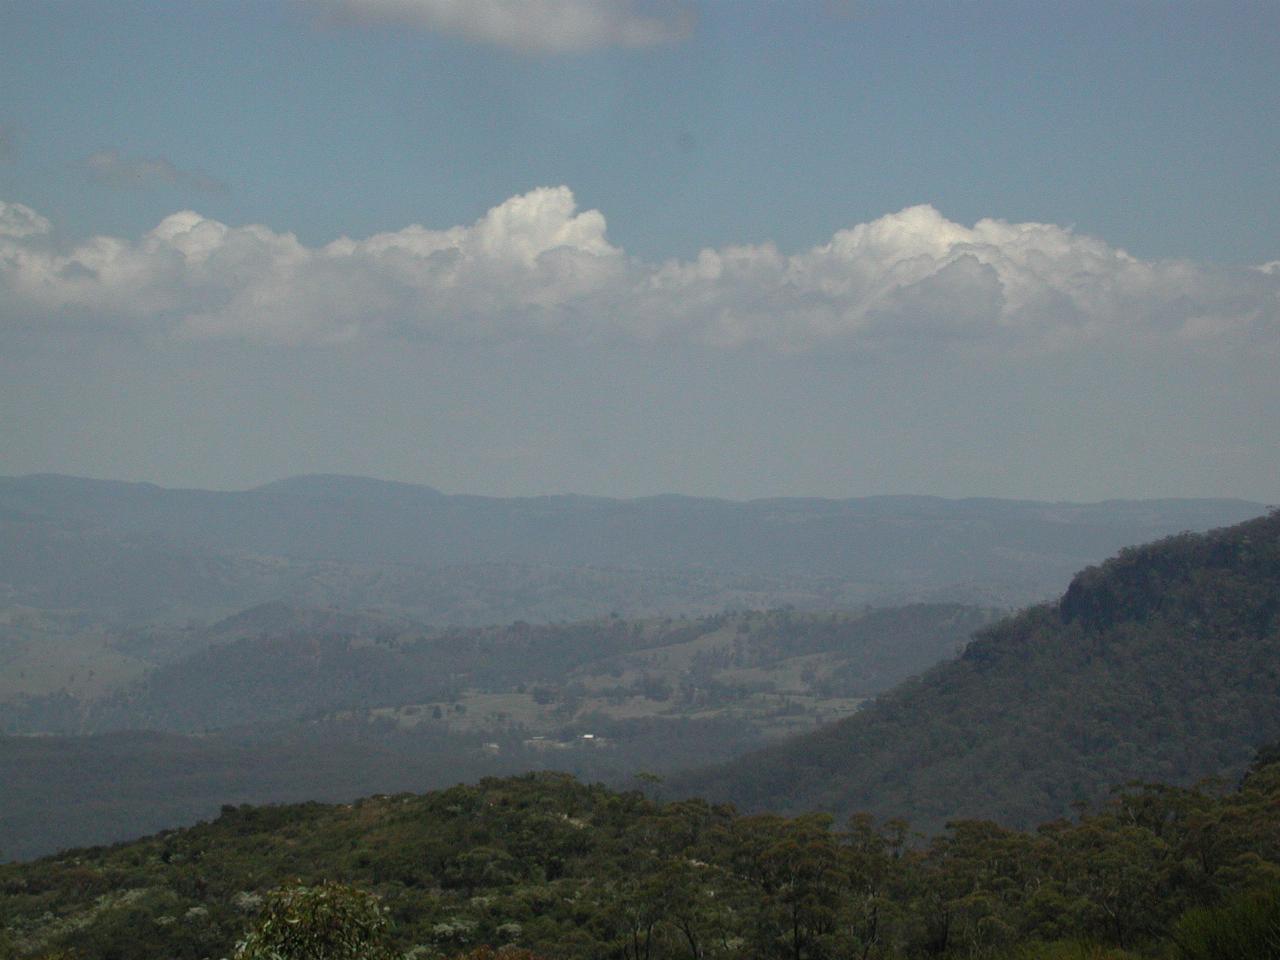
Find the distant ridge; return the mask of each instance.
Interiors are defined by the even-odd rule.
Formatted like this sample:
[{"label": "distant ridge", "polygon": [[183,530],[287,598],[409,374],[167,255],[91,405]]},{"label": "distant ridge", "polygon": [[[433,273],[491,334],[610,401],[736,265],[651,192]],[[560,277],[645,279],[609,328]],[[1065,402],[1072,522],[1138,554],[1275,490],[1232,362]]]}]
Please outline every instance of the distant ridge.
[{"label": "distant ridge", "polygon": [[[712,592],[729,598],[745,588],[724,578],[770,578],[769,594],[786,603],[787,594],[838,597],[837,603],[947,601],[1018,605],[1061,592],[1073,572],[1126,546],[1184,530],[1202,530],[1259,515],[1263,505],[1235,500],[1112,501],[1096,504],[893,496],[837,500],[775,498],[746,502],[667,496],[626,500],[570,495],[511,499],[446,493],[424,486],[337,475],[297,476],[245,491],[200,491],[52,475],[0,478],[0,593],[36,606],[145,605],[172,597],[184,605],[237,609],[274,598],[316,606],[317,602],[366,607],[381,602],[376,594],[333,586],[379,579],[371,563],[436,568],[502,562],[568,570],[608,568],[720,579]],[[296,587],[297,564],[342,564],[322,575],[308,569],[308,588]],[[586,597],[570,602],[579,617],[593,611]],[[649,611],[664,610],[659,597]]]},{"label": "distant ridge", "polygon": [[1074,803],[1098,801],[1110,785],[1136,779],[1186,783],[1208,776],[1237,777],[1259,744],[1280,738],[1280,516],[1280,512],[1208,534],[1184,534],[1134,549],[1078,574],[1058,603],[1035,607],[980,632],[958,660],[945,663],[842,722],[679,781],[678,791],[731,799],[752,809],[858,811],[909,816],[917,825],[936,830],[952,818],[981,817],[1024,826],[1070,812]]},{"label": "distant ridge", "polygon": [[405,624],[389,617],[376,615],[369,612],[294,606],[283,601],[275,600],[260,604],[227,617],[209,626],[205,633],[214,640],[285,633],[352,637],[393,633],[398,629],[405,629]]},{"label": "distant ridge", "polygon": [[355,475],[333,474],[306,474],[293,476],[251,488],[250,492],[257,492],[306,496],[351,498],[372,497],[397,497],[408,499],[419,497],[439,497],[446,496],[441,491],[426,485],[384,480]]},{"label": "distant ridge", "polygon": [[1110,498],[1095,501],[1045,500],[978,496],[949,497],[927,494],[870,494],[850,497],[772,496],[741,500],[680,493],[665,493],[620,497],[570,492],[513,496],[445,492],[428,484],[384,479],[356,474],[327,473],[297,474],[243,489],[219,490],[191,487],[168,487],[147,481],[110,480],[52,472],[0,476],[0,487],[32,491],[38,488],[64,493],[194,494],[215,497],[235,497],[260,493],[357,498],[401,494],[483,501],[517,503],[554,500],[595,502],[605,504],[716,504],[733,507],[805,509],[836,506],[874,513],[883,510],[897,511],[905,507],[922,511],[994,513],[1002,515],[1014,510],[1035,513],[1056,508],[1072,511],[1167,509],[1244,508],[1259,513],[1272,509],[1267,504],[1233,497],[1188,497]]}]

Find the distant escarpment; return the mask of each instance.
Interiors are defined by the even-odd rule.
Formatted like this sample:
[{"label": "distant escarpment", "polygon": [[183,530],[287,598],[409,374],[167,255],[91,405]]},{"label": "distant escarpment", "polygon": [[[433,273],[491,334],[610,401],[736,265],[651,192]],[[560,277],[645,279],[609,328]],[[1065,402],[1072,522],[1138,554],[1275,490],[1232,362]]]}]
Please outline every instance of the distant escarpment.
[{"label": "distant escarpment", "polygon": [[961,657],[882,697],[853,717],[681,781],[677,789],[729,798],[754,809],[857,811],[905,815],[921,826],[936,828],[957,817],[982,816],[1021,826],[1070,812],[1075,803],[1097,801],[1112,784],[1138,779],[1188,783],[1207,776],[1238,776],[1256,744],[1280,736],[1280,511],[1254,521],[1200,535],[1185,534],[1123,551],[1112,560],[1078,573],[1059,602],[1032,608],[980,632]]}]

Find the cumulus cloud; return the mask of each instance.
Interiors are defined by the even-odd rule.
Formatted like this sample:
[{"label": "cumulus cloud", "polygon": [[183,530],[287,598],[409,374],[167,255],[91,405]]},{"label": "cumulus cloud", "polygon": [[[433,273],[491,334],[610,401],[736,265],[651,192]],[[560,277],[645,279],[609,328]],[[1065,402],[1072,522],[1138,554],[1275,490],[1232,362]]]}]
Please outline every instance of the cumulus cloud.
[{"label": "cumulus cloud", "polygon": [[98,236],[64,249],[51,242],[49,222],[21,204],[0,204],[0,305],[5,316],[38,318],[82,313],[153,333],[283,343],[328,342],[379,336],[465,341],[552,337],[690,341],[724,349],[755,345],[785,351],[944,348],[1021,356],[1108,342],[1163,341],[1275,344],[1280,334],[1280,273],[1273,268],[1231,269],[1182,261],[1147,261],[1058,225],[985,220],[969,227],[948,220],[931,206],[912,207],[836,233],[829,242],[792,255],[765,244],[706,249],[693,259],[652,264],[631,257],[608,241],[605,218],[596,210],[579,211],[569,188],[555,186],[510,198],[471,224],[436,230],[417,225],[361,239],[343,237],[315,248],[262,225],[233,227],[188,211],[173,214],[137,240]]},{"label": "cumulus cloud", "polygon": [[85,159],[84,164],[94,178],[116,186],[138,187],[159,184],[182,187],[202,192],[221,192],[227,189],[226,184],[202,172],[182,170],[165,158],[132,158],[123,156],[115,150],[107,150],[94,153]]},{"label": "cumulus cloud", "polygon": [[730,346],[761,342],[784,349],[808,349],[824,343],[846,343],[875,349],[902,343],[949,343],[976,350],[1038,352],[1111,337],[1201,337],[1213,326],[1220,333],[1276,337],[1280,284],[1259,280],[1256,272],[1205,267],[1183,261],[1141,261],[1101,241],[1055,225],[982,220],[971,228],[949,221],[932,207],[923,204],[836,233],[830,242],[795,255],[784,255],[768,244],[703,251],[693,262],[669,262],[652,271],[637,299],[637,311],[651,325],[678,324],[700,340]]},{"label": "cumulus cloud", "polygon": [[311,0],[345,18],[362,22],[392,22],[530,53],[571,53],[611,47],[638,48],[682,41],[692,34],[693,14],[672,2],[650,3],[642,9],[632,0]]},{"label": "cumulus cloud", "polygon": [[322,247],[305,247],[295,236],[258,225],[232,227],[187,210],[171,215],[136,241],[97,236],[63,251],[47,243],[48,222],[22,204],[0,204],[0,296],[24,304],[27,313],[89,312],[153,330],[168,330],[191,337],[233,337],[272,342],[335,341],[383,331],[471,340],[562,330],[579,323],[574,305],[617,283],[625,258],[605,240],[605,219],[596,211],[577,212],[568,188],[534,190],[495,207],[472,225],[434,231],[417,225],[359,240],[342,237]]}]

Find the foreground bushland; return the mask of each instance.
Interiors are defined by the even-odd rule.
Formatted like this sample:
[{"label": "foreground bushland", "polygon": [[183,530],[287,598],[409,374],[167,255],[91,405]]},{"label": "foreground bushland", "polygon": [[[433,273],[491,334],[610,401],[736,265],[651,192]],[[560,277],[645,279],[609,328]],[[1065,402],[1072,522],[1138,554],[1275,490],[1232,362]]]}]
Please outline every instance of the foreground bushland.
[{"label": "foreground bushland", "polygon": [[1265,750],[1241,785],[1229,787],[1132,786],[1091,814],[1022,832],[979,821],[958,822],[930,840],[913,834],[905,822],[739,814],[732,808],[693,800],[663,803],[549,774],[490,780],[423,795],[377,796],[353,804],[226,808],[215,821],[121,845],[71,851],[44,860],[0,867],[1,956],[121,959],[227,957],[285,890],[337,882],[377,896],[387,922],[378,934],[394,956],[447,957],[505,945],[555,958],[777,957],[782,958],[913,957],[1275,957],[1280,918],[1280,764]]}]

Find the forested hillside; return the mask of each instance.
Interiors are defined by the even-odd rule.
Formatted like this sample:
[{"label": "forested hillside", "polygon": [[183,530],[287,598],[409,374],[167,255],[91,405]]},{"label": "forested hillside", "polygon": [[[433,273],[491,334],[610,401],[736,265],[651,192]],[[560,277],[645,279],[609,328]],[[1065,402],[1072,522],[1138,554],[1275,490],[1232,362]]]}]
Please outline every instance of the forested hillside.
[{"label": "forested hillside", "polygon": [[750,809],[856,811],[905,816],[932,830],[957,817],[990,817],[1021,826],[1068,813],[1075,803],[1096,801],[1114,784],[1136,778],[1187,784],[1203,776],[1240,773],[1255,744],[1280,736],[1280,517],[1280,513],[1203,535],[1186,534],[1124,551],[1113,560],[1079,573],[1058,603],[1031,608],[980,633],[960,657],[881,698],[854,717],[680,782],[682,791],[735,800]]},{"label": "forested hillside", "polygon": [[[1037,958],[1252,960],[1263,956],[1280,912],[1280,766],[1258,763],[1239,789],[1132,788],[1080,822],[1055,822],[1025,834],[985,821],[965,821],[922,845],[903,822],[856,818],[748,816],[698,800],[663,804],[551,774],[487,781],[424,795],[379,796],[342,806],[226,807],[214,821],[114,847],[71,851],[29,864],[0,866],[0,952],[13,957],[142,960],[227,956],[281,887],[339,882],[325,896],[368,906],[360,891],[380,895],[387,923],[368,924],[366,952],[325,956],[491,957],[481,946],[516,948],[559,960],[722,958],[813,960],[961,957],[1018,960]],[[292,921],[305,928],[335,914],[301,911]]]},{"label": "forested hillside", "polygon": [[0,856],[29,857],[70,845],[119,839],[208,816],[220,803],[349,799],[371,791],[423,790],[489,774],[556,768],[625,785],[637,771],[664,772],[726,760],[767,742],[850,714],[864,700],[956,653],[996,612],[946,603],[815,615],[785,609],[702,618],[635,621],[613,618],[568,624],[528,624],[427,633],[393,618],[270,604],[242,612],[203,631],[188,631],[169,644],[196,648],[168,658],[138,679],[95,697],[78,698],[68,691],[0,699],[0,729],[26,735],[0,738],[0,778],[7,794],[0,808]]}]

